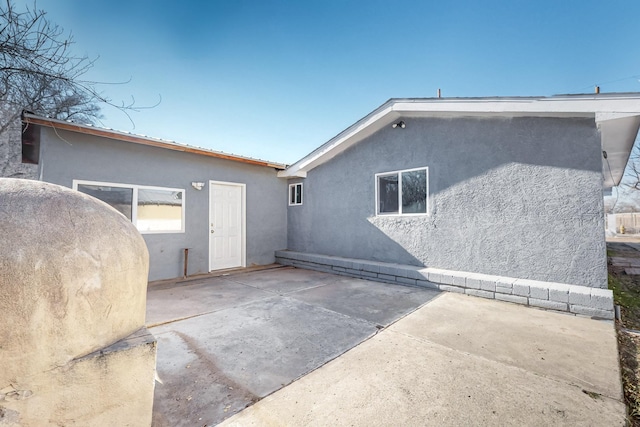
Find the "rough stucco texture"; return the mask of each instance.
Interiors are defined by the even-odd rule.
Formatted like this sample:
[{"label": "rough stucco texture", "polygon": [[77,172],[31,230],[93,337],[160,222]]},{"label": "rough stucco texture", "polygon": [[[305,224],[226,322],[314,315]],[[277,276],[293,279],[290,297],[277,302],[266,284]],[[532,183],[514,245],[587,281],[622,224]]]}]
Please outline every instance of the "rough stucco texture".
[{"label": "rough stucco texture", "polygon": [[70,361],[121,340],[144,326],[148,264],[148,254],[143,240],[131,223],[109,206],[88,196],[56,185],[35,181],[4,178],[0,180],[0,312],[3,318],[0,327],[0,389],[11,384],[19,384],[40,373],[65,365]]},{"label": "rough stucco texture", "polygon": [[27,380],[12,384],[0,390],[0,426],[14,427],[71,426],[83,427],[128,426],[134,427],[151,425],[152,415],[156,352],[155,340],[145,329],[133,336],[120,341],[111,347],[72,361],[66,365],[32,375]]},{"label": "rough stucco texture", "polygon": [[[246,266],[275,263],[274,251],[286,248],[287,218],[287,181],[276,177],[276,169],[146,146],[103,138],[44,128],[41,132],[40,173],[44,181],[72,187],[73,179],[185,189],[186,195],[185,233],[143,234],[150,256],[150,267],[149,280],[174,278],[183,276],[183,248],[189,248],[189,275],[209,272],[209,180],[246,184]],[[191,185],[192,181],[208,182],[202,191],[195,190]]]},{"label": "rough stucco texture", "polygon": [[[416,119],[406,118],[406,129],[385,128],[355,145],[328,162],[310,171],[304,182],[304,205],[288,207],[288,246],[290,250],[471,272],[606,288],[606,252],[604,240],[601,151],[599,134],[592,119],[522,118],[442,118]],[[429,214],[420,216],[375,216],[375,174],[425,166],[429,168]]]}]

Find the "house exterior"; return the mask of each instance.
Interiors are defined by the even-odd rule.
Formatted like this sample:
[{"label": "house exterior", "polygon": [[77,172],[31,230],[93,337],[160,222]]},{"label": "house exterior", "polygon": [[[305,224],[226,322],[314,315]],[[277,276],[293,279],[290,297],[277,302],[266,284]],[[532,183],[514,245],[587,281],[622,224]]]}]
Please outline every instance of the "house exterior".
[{"label": "house exterior", "polygon": [[37,163],[37,179],[82,191],[103,200],[118,210],[134,223],[143,236],[150,253],[150,281],[180,277],[185,273],[185,249],[188,249],[187,275],[206,273],[216,270],[274,263],[274,251],[286,247],[286,182],[276,176],[284,165],[191,147],[157,139],[24,114],[23,119],[23,160]]},{"label": "house exterior", "polygon": [[[288,251],[278,252],[279,262],[311,268],[330,269],[371,278],[426,285],[436,283],[440,288],[530,304],[532,299],[545,300],[537,305],[570,311],[569,290],[587,287],[585,306],[601,295],[607,295],[607,276],[603,192],[620,181],[640,124],[640,97],[637,93],[529,98],[434,99],[393,99],[278,175],[302,186],[303,203],[288,206]],[[555,301],[549,299],[550,289],[562,284],[560,295]],[[523,288],[516,293],[514,285],[518,279]],[[541,297],[531,298],[533,288]]]},{"label": "house exterior", "polygon": [[559,310],[611,318],[613,314],[612,294],[607,288],[603,194],[620,181],[640,125],[640,93],[508,98],[392,99],[290,167],[149,138],[27,115],[23,116],[23,158],[38,165],[38,179],[74,188],[103,199],[127,216],[142,232],[150,251],[150,280],[178,277],[183,274],[185,248],[189,248],[189,274],[274,262],[390,282],[424,286]]}]

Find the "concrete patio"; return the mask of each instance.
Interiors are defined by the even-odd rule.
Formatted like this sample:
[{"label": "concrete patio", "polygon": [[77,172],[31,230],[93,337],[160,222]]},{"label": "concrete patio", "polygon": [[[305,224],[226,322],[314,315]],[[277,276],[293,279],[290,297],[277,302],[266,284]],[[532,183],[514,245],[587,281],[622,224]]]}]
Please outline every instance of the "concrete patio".
[{"label": "concrete patio", "polygon": [[280,268],[149,287],[146,322],[158,340],[158,376],[162,382],[155,385],[154,426],[215,425],[229,417],[222,425],[570,425],[624,425],[625,407],[622,401],[615,335],[613,323],[519,306],[513,304],[413,287],[393,285],[292,268]]},{"label": "concrete patio", "polygon": [[213,278],[206,278],[178,284],[166,284],[149,287],[147,307],[147,324],[158,341],[157,371],[161,382],[156,384],[154,407],[154,426],[174,426],[213,425],[319,367],[375,334],[380,330],[438,295],[437,291],[367,281],[294,268],[277,268]]}]

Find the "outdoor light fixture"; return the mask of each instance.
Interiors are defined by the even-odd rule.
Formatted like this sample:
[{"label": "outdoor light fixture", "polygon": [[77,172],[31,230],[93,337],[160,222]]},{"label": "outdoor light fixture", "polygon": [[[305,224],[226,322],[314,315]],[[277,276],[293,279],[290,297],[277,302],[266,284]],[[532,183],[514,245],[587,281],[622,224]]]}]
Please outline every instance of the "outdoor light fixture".
[{"label": "outdoor light fixture", "polygon": [[198,190],[202,190],[205,185],[205,183],[203,182],[192,182],[191,184],[194,189]]},{"label": "outdoor light fixture", "polygon": [[392,128],[400,128],[404,129],[406,126],[406,125],[404,121],[400,121],[392,124]]}]

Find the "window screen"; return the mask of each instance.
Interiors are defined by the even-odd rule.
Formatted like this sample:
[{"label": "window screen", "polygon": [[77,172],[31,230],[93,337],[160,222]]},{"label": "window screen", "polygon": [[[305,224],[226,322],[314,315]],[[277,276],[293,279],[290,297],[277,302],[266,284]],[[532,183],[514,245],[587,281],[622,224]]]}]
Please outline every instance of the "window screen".
[{"label": "window screen", "polygon": [[379,207],[379,213],[398,213],[398,174],[388,175],[378,177]]},{"label": "window screen", "polygon": [[402,213],[426,213],[426,201],[427,197],[426,192],[426,169],[412,171],[402,172]]}]

